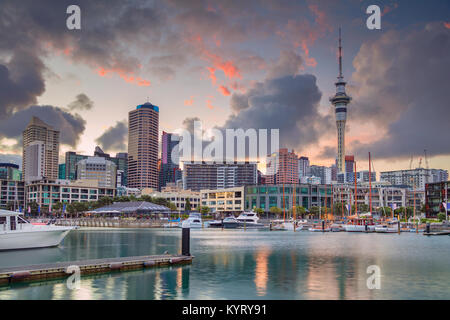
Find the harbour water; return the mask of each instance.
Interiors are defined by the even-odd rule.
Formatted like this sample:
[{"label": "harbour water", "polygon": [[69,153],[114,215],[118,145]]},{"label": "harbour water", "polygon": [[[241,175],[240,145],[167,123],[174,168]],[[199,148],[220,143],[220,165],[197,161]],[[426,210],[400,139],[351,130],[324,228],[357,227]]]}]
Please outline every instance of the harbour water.
[{"label": "harbour water", "polygon": [[[450,299],[450,236],[428,237],[415,233],[383,234],[348,233],[277,232],[250,230],[205,230],[191,230],[191,252],[195,257],[191,266],[169,267],[82,277],[79,290],[70,290],[63,279],[0,287],[0,299],[240,299]],[[181,229],[91,229],[72,231],[58,248],[0,252],[0,267],[123,256],[160,254],[166,252],[179,254],[181,245]],[[367,268],[372,265],[379,266],[381,273],[381,289],[367,289],[367,279],[372,275],[367,273]]]}]

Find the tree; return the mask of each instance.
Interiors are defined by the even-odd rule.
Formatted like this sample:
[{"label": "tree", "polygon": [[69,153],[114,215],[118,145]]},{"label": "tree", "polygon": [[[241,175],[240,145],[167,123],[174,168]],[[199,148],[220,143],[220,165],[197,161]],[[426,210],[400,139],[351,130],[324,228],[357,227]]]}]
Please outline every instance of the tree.
[{"label": "tree", "polygon": [[348,213],[347,207],[340,202],[335,202],[333,206],[333,214],[336,216],[342,216],[342,211],[344,215],[347,215]]},{"label": "tree", "polygon": [[303,218],[306,213],[306,208],[305,208],[302,206],[296,206],[296,214],[301,217]]},{"label": "tree", "polygon": [[439,221],[443,221],[446,220],[446,216],[445,213],[440,212],[437,216],[437,217]]},{"label": "tree", "polygon": [[52,207],[52,211],[59,213],[61,213],[63,207],[63,203],[59,202],[57,202],[53,204]]},{"label": "tree", "polygon": [[258,214],[256,215],[260,216],[264,214],[264,210],[261,208],[255,208],[254,211]]},{"label": "tree", "polygon": [[310,213],[315,216],[317,215],[318,216],[320,211],[319,207],[315,206],[314,206],[310,208]]},{"label": "tree", "polygon": [[169,207],[171,211],[176,211],[177,209],[177,207],[174,203],[170,202],[168,203],[168,207]]},{"label": "tree", "polygon": [[281,215],[282,209],[279,208],[275,206],[273,208],[272,206],[269,210],[269,212],[278,217],[279,215],[280,213]]},{"label": "tree", "polygon": [[185,211],[191,211],[191,204],[189,198],[186,198],[185,205]]},{"label": "tree", "polygon": [[206,215],[210,212],[210,208],[206,206],[201,206],[200,208],[200,212],[202,215]]}]

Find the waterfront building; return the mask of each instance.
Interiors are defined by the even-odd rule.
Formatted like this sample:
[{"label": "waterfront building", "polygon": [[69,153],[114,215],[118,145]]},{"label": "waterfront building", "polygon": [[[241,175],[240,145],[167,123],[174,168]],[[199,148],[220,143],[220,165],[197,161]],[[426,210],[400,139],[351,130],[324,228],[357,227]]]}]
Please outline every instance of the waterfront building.
[{"label": "waterfront building", "polygon": [[318,185],[316,184],[321,184],[321,179],[320,177],[312,176],[305,176],[301,178],[300,181],[301,184],[313,184]]},{"label": "waterfront building", "polygon": [[158,141],[159,119],[159,107],[148,102],[137,106],[136,109],[129,112],[128,123],[128,182],[127,186],[133,188],[158,188],[158,169],[157,165],[158,161]]},{"label": "waterfront building", "polygon": [[232,163],[208,163],[204,162],[200,163],[196,163],[184,162],[183,167],[183,185],[184,189],[189,189],[195,191],[199,191],[203,189],[221,189],[230,188],[247,185],[253,185],[257,183],[257,163],[251,162],[238,162],[236,161]]},{"label": "waterfront building", "polygon": [[417,168],[415,169],[405,170],[401,170],[389,171],[381,172],[380,180],[389,182],[394,185],[407,185],[411,188],[415,187],[416,189],[420,190],[424,190],[427,183],[435,183],[449,180],[448,179],[448,171],[440,169],[433,169]]},{"label": "waterfront building", "polygon": [[167,216],[170,212],[170,209],[164,206],[148,202],[142,201],[134,201],[130,202],[118,202],[102,207],[89,211],[91,214],[107,216],[117,216],[126,215],[128,216],[153,215],[153,216],[162,214]]},{"label": "waterfront building", "polygon": [[198,211],[200,207],[200,192],[188,190],[181,189],[177,187],[172,186],[168,188],[164,187],[161,191],[149,188],[144,188],[141,193],[143,195],[148,195],[152,197],[163,198],[169,201],[174,204],[179,212],[184,212],[186,209],[186,203],[188,199],[190,204],[192,211]]},{"label": "waterfront building", "polygon": [[312,207],[326,207],[331,208],[332,200],[332,189],[330,185],[294,184],[287,184],[283,185],[262,185],[245,186],[245,210],[251,210],[256,208],[260,208],[269,213],[271,207],[277,207],[281,209],[285,208],[286,211],[291,209],[293,205],[293,192],[295,186],[295,200],[296,206],[301,206],[308,210]]},{"label": "waterfront building", "polygon": [[268,184],[293,183],[298,183],[299,180],[298,157],[293,150],[283,148],[276,152],[275,152],[267,156],[266,165],[266,178],[265,183]]},{"label": "waterfront building", "polygon": [[86,159],[82,160],[77,163],[76,168],[77,168],[76,175],[79,180],[96,180],[99,182],[99,186],[102,187],[116,188],[116,174],[117,166],[111,161],[109,161],[102,157],[89,157]]},{"label": "waterfront building", "polygon": [[105,187],[99,186],[99,181],[95,180],[79,180],[75,181],[54,179],[56,180],[45,179],[38,181],[34,181],[25,186],[26,201],[27,203],[36,202],[44,211],[51,212],[52,205],[58,202],[68,203],[77,202],[87,202],[96,201],[102,197],[109,197],[113,198],[116,194],[116,188]]},{"label": "waterfront building", "polygon": [[[440,212],[445,213],[445,208],[443,204],[450,202],[450,181],[443,181],[439,182],[431,183],[426,184],[425,191],[425,196],[426,216],[430,218],[435,218]],[[450,210],[447,209],[447,212],[450,213]]]},{"label": "waterfront building", "polygon": [[[337,176],[337,182],[340,183],[354,183],[354,172],[346,172],[344,173],[338,173]],[[362,171],[358,171],[356,174],[357,179],[357,183],[364,182],[369,182],[369,172],[368,170],[364,170]],[[371,177],[371,181],[376,183],[376,172],[372,172],[370,173]]]},{"label": "waterfront building", "polygon": [[23,132],[23,150],[22,161],[23,178],[26,182],[35,179],[40,179],[44,177],[50,179],[58,179],[59,137],[60,133],[37,117],[33,116],[31,120]]},{"label": "waterfront building", "polygon": [[406,206],[409,207],[414,207],[414,201],[415,199],[415,204],[416,210],[420,210],[425,203],[425,191],[423,190],[415,190],[415,191],[410,189],[409,186],[404,186],[407,188],[406,193]]},{"label": "waterfront building", "polygon": [[0,179],[5,180],[21,181],[22,179],[22,173],[20,169],[19,171],[19,165],[11,163],[0,163]]},{"label": "waterfront building", "polygon": [[337,167],[339,172],[344,172],[344,168],[345,144],[345,130],[347,114],[347,105],[351,102],[351,97],[347,95],[345,89],[346,83],[343,76],[342,69],[342,54],[341,35],[341,31],[339,28],[339,71],[338,80],[335,84],[336,88],[336,94],[330,98],[330,102],[332,103],[335,109],[337,132]]},{"label": "waterfront building", "polygon": [[[179,166],[179,161],[177,152],[179,140],[179,136],[175,134],[163,131],[161,139],[161,161],[159,174],[160,174],[159,188],[161,189],[167,185],[167,183],[171,183],[175,182],[180,179],[182,173]],[[176,156],[174,158],[171,156]]]},{"label": "waterfront building", "polygon": [[211,212],[216,213],[220,213],[224,215],[231,214],[238,214],[244,212],[244,186],[239,187],[222,189],[208,190],[200,190],[201,200],[201,205],[206,206],[210,208]]},{"label": "waterfront building", "polygon": [[25,204],[25,183],[19,179],[6,179],[0,178],[0,208],[7,209],[15,211],[20,208],[24,208]]},{"label": "waterfront building", "polygon": [[[407,188],[398,186],[390,186],[390,185],[374,183],[372,186],[372,209],[374,212],[377,207],[389,207],[398,208],[406,206],[406,200]],[[343,202],[346,204],[354,204],[355,194],[355,185],[351,183],[349,184],[341,184],[333,186],[333,194],[334,202]],[[367,183],[357,185],[357,205],[363,204],[370,205],[370,185]]]},{"label": "waterfront building", "polygon": [[298,165],[299,179],[300,179],[305,176],[310,176],[310,162],[308,157],[302,156],[298,158]]},{"label": "waterfront building", "polygon": [[117,175],[121,174],[120,175],[120,177],[116,177],[117,185],[120,186],[127,186],[128,166],[128,154],[124,152],[116,153],[115,157],[110,156],[110,154],[106,153],[98,146],[96,146],[94,152],[94,156],[99,157],[105,158],[107,160],[112,162],[116,165],[117,171]]}]

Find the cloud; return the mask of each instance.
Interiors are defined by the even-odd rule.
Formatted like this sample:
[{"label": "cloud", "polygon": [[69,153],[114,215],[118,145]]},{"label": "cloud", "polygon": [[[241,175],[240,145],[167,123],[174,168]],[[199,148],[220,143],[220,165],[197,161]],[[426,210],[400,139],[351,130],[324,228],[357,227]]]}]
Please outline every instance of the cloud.
[{"label": "cloud", "polygon": [[115,125],[110,127],[100,136],[94,141],[101,146],[103,150],[108,151],[122,151],[126,150],[127,146],[127,142],[126,142],[128,135],[128,125],[126,120],[121,121],[117,121]]},{"label": "cloud", "polygon": [[231,93],[229,89],[225,86],[221,85],[218,89],[221,94],[225,96],[229,96]]},{"label": "cloud", "polygon": [[49,125],[60,131],[60,143],[75,147],[79,141],[80,137],[84,133],[86,122],[79,114],[72,114],[58,107],[47,105],[42,106],[33,106],[16,112],[9,117],[0,122],[0,136],[5,138],[18,139],[18,143],[17,148],[21,148],[21,142],[22,133],[33,116],[35,116],[39,118]]},{"label": "cloud", "polygon": [[82,93],[76,96],[76,100],[72,102],[68,105],[68,108],[71,110],[90,110],[93,108],[94,104],[94,103],[86,94]]},{"label": "cloud", "polygon": [[278,78],[286,76],[292,76],[298,74],[302,67],[303,61],[302,57],[291,50],[286,50],[281,52],[278,60],[271,68],[268,72],[267,77],[272,79],[274,78]]},{"label": "cloud", "polygon": [[377,127],[377,132],[387,131],[385,135],[379,137],[374,143],[354,142],[350,147],[357,153],[370,151],[378,158],[408,158],[413,154],[421,154],[426,148],[430,155],[450,155],[450,128],[447,123],[450,118],[448,77],[450,73],[450,31],[440,23],[432,23],[419,30],[389,31],[383,34],[378,40],[363,44],[353,62],[356,70],[352,76],[352,82],[358,85],[352,88],[353,101],[350,106],[349,121],[371,123]]},{"label": "cloud", "polygon": [[233,94],[231,101],[231,107],[235,112],[225,122],[223,129],[229,128],[236,129],[240,128],[245,129],[253,128],[258,129],[280,129],[280,146],[294,148],[298,151],[312,144],[317,143],[320,136],[328,131],[333,120],[329,116],[320,114],[318,110],[320,100],[322,95],[317,86],[315,76],[307,74],[295,76],[291,75],[273,79],[268,79],[257,83],[244,94]]}]

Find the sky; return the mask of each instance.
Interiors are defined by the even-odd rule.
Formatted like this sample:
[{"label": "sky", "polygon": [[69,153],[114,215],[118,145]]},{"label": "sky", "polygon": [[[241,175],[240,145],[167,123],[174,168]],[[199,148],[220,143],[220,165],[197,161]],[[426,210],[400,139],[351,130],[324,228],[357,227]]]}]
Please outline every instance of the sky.
[{"label": "sky", "polygon": [[[160,108],[160,131],[172,132],[189,125],[195,119],[202,121],[203,128],[280,128],[280,146],[294,149],[297,154],[309,157],[312,164],[332,165],[336,156],[336,127],[333,108],[328,99],[334,94],[338,70],[337,59],[338,27],[343,29],[343,72],[352,101],[347,110],[346,153],[355,155],[359,169],[368,169],[368,151],[372,156],[376,172],[409,168],[412,156],[412,167],[426,166],[423,150],[427,150],[429,167],[450,170],[450,80],[450,2],[446,0],[423,1],[415,0],[383,1],[338,0],[302,1],[203,1],[169,0],[165,1],[77,0],[24,0],[20,1],[2,0],[0,4],[0,155],[21,155],[21,133],[34,114],[61,131],[61,155],[70,150],[92,155],[96,144],[109,153],[127,152],[127,114],[138,105],[149,101]],[[74,4],[81,8],[81,30],[70,30],[66,27],[67,7]],[[373,4],[379,5],[382,13],[380,30],[368,30],[366,8]]]}]

